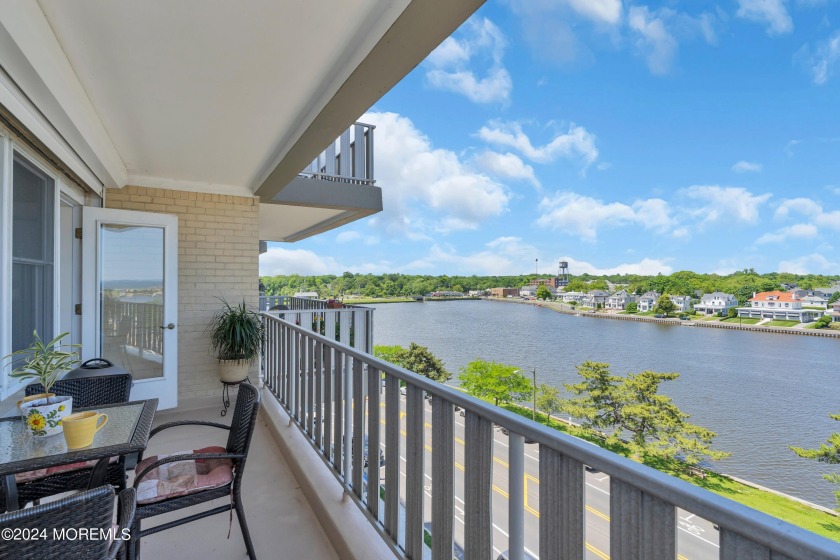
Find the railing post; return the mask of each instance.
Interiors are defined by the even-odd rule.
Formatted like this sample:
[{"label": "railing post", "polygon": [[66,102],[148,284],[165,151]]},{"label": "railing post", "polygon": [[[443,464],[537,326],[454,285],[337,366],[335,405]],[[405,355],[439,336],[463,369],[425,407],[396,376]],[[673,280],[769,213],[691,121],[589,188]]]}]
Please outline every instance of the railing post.
[{"label": "railing post", "polygon": [[513,432],[509,432],[509,487],[508,491],[509,495],[508,503],[509,509],[509,560],[524,560],[524,499],[524,437]]},{"label": "railing post", "polygon": [[453,404],[440,397],[433,397],[432,402],[433,413],[432,422],[432,531],[434,536],[432,540],[432,554],[433,560],[451,560],[453,556],[453,526],[454,508],[453,467],[454,462],[453,451],[454,438],[453,427]]},{"label": "railing post", "polygon": [[344,379],[344,423],[345,427],[343,441],[343,452],[344,474],[345,488],[350,491],[352,467],[351,457],[352,441],[352,428],[353,424],[352,415],[352,396],[353,382],[351,370],[351,357],[345,354],[342,361],[342,376]]},{"label": "railing post", "polygon": [[473,412],[468,411],[466,415],[465,460],[465,550],[466,558],[488,559],[492,556],[492,515],[491,511],[492,489],[492,460],[493,432],[492,423]]},{"label": "railing post", "polygon": [[406,551],[407,557],[413,560],[421,560],[423,556],[423,521],[424,489],[423,479],[424,473],[424,419],[423,390],[413,385],[409,384],[407,388],[406,405],[406,505]]},{"label": "railing post", "polygon": [[610,487],[610,541],[611,557],[615,560],[631,560],[641,558],[653,560],[673,560],[676,554],[676,515],[674,506],[654,496],[647,494],[630,484],[612,477]]}]

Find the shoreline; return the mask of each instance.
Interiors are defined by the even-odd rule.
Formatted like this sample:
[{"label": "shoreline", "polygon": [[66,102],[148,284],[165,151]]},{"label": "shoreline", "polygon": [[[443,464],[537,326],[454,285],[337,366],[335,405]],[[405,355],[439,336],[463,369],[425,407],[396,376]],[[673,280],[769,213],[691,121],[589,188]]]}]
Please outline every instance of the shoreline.
[{"label": "shoreline", "polygon": [[658,318],[646,316],[630,315],[623,315],[602,312],[598,313],[583,312],[561,308],[562,304],[530,300],[528,301],[498,298],[481,298],[484,300],[498,302],[530,305],[547,309],[555,312],[583,317],[655,323],[661,324],[685,326],[696,326],[710,328],[717,328],[780,334],[787,334],[833,338],[840,338],[840,331],[825,329],[800,329],[756,326],[752,325],[739,325],[716,322],[706,322],[694,321],[686,322],[673,318]]}]

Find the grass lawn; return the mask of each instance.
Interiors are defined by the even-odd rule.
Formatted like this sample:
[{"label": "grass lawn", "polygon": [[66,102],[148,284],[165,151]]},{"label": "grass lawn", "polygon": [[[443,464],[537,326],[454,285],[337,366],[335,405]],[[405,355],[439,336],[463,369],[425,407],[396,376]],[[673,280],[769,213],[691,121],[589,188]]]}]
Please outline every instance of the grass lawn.
[{"label": "grass lawn", "polygon": [[638,312],[637,315],[640,316],[650,316],[654,315],[654,313],[653,311],[650,311],[646,312]]},{"label": "grass lawn", "polygon": [[753,325],[757,323],[762,320],[758,318],[741,318],[736,317],[732,318],[728,318],[722,319],[720,322],[740,324]]},{"label": "grass lawn", "polygon": [[[722,475],[708,471],[704,479],[685,473],[685,466],[678,461],[658,459],[647,459],[643,462],[651,467],[705,489],[836,541],[840,541],[840,517],[829,514],[787,498],[742,484]],[[629,458],[630,450],[622,444],[609,445],[603,440],[590,432],[554,419],[548,422],[545,414],[537,413],[537,421],[548,426],[588,441]],[[531,409],[515,405],[504,405],[503,408],[527,418],[531,418]]]},{"label": "grass lawn", "polygon": [[806,324],[804,327],[801,328],[808,329],[815,329],[817,325],[817,323],[815,322],[814,322]]},{"label": "grass lawn", "polygon": [[792,327],[801,323],[799,321],[781,320],[773,320],[761,326],[774,327]]}]

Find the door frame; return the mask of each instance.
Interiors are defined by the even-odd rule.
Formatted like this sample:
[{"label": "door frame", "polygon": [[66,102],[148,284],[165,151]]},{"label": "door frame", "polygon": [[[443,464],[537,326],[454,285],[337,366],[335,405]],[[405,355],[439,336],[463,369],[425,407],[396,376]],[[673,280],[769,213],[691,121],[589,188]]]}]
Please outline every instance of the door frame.
[{"label": "door frame", "polygon": [[175,329],[163,329],[163,374],[162,378],[138,379],[133,380],[132,400],[155,398],[159,399],[158,409],[175,408],[178,402],[178,345],[177,341],[178,309],[178,217],[174,215],[139,211],[90,207],[85,207],[83,211],[82,230],[82,361],[101,356],[101,315],[99,291],[100,279],[100,224],[130,225],[160,227],[164,229],[164,325],[171,323],[177,325]]}]

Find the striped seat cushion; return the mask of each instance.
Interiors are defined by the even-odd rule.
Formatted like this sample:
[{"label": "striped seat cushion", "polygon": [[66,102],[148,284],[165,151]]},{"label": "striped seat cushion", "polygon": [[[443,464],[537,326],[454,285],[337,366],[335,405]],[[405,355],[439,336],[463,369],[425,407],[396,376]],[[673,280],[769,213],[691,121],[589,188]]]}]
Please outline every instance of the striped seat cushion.
[{"label": "striped seat cushion", "polygon": [[[15,478],[17,483],[21,484],[30,482],[57,474],[84,469],[92,469],[96,464],[98,460],[90,460],[92,461],[79,462],[42,469],[38,469],[21,473],[16,473]],[[113,463],[118,461],[119,457],[110,457],[109,463]]]}]

